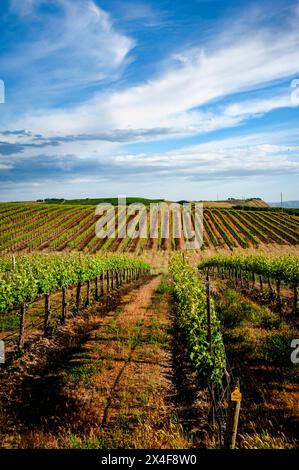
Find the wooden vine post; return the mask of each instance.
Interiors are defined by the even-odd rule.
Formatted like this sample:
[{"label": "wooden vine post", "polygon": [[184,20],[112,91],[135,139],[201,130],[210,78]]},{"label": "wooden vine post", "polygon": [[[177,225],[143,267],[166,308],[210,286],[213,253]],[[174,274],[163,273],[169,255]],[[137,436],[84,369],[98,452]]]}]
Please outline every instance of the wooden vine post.
[{"label": "wooden vine post", "polygon": [[242,395],[240,389],[239,379],[236,379],[235,384],[233,390],[230,395],[227,413],[227,419],[225,437],[224,441],[224,445],[226,449],[234,449],[235,447],[239,418]]},{"label": "wooden vine post", "polygon": [[51,311],[50,296],[51,295],[47,294],[45,296],[45,307],[44,326],[44,335],[46,336],[49,334],[51,317]]},{"label": "wooden vine post", "polygon": [[106,281],[107,291],[108,293],[110,289],[109,280],[109,270],[107,270],[106,275]]},{"label": "wooden vine post", "polygon": [[104,294],[104,274],[103,272],[100,276],[100,295],[103,296]]},{"label": "wooden vine post", "polygon": [[90,304],[90,280],[87,280],[87,291],[86,296],[85,307],[88,307]]},{"label": "wooden vine post", "polygon": [[[212,356],[212,346],[211,323],[211,306],[210,291],[209,268],[207,268],[206,275],[206,299],[207,321],[207,340],[209,347],[209,352]],[[215,427],[215,401],[214,388],[213,384],[209,387],[211,398],[211,403],[212,403],[210,412],[210,416],[212,428],[213,430]]]},{"label": "wooden vine post", "polygon": [[99,296],[98,283],[98,276],[96,276],[95,279],[95,300],[97,301],[99,300]]},{"label": "wooden vine post", "polygon": [[270,277],[268,274],[267,278],[268,286],[270,293],[271,299],[273,299],[274,295],[274,293]]},{"label": "wooden vine post", "polygon": [[66,286],[62,288],[62,308],[61,323],[64,324],[66,320],[68,312],[67,295],[67,288]]},{"label": "wooden vine post", "polygon": [[111,274],[109,270],[107,270],[106,273],[106,297],[105,295],[106,301],[105,303],[106,307],[107,312],[109,309],[110,301],[110,297],[109,293],[111,289]]},{"label": "wooden vine post", "polygon": [[21,352],[24,345],[25,329],[25,320],[26,310],[26,306],[25,302],[23,302],[21,303],[20,312],[20,317],[19,332],[18,345],[18,349],[19,353]]},{"label": "wooden vine post", "polygon": [[207,313],[207,339],[209,346],[210,350],[210,354],[212,352],[211,335],[211,311],[210,292],[209,272],[209,268],[207,268],[206,277],[206,293]]},{"label": "wooden vine post", "polygon": [[263,291],[263,280],[261,275],[259,275],[260,290]]},{"label": "wooden vine post", "polygon": [[111,275],[111,290],[114,290],[114,271],[112,268]]},{"label": "wooden vine post", "polygon": [[80,305],[81,289],[82,285],[80,281],[79,281],[77,285],[76,294],[76,313],[78,314],[80,309]]}]

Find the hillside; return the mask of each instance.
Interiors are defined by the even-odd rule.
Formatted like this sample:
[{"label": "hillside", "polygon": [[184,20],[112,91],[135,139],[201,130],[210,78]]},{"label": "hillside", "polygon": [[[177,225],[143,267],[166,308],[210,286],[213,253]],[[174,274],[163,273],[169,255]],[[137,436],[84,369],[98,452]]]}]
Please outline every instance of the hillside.
[{"label": "hillside", "polygon": [[[119,201],[118,198],[96,198],[76,199],[68,200],[64,199],[48,198],[50,199],[38,200],[35,202],[39,203],[54,204],[77,205],[89,205],[94,206],[103,203],[108,203],[117,206]],[[151,203],[156,203],[163,202],[163,199],[153,199],[138,197],[127,197],[126,200],[127,204],[137,203],[141,203],[145,205],[149,205]]]},{"label": "hillside", "polygon": [[[193,201],[183,200],[179,201],[175,201],[179,203],[198,202],[202,202],[205,207],[232,208],[233,206],[252,207],[258,207],[265,208],[270,206],[266,202],[259,198],[240,199],[230,198],[226,200],[214,201],[207,201],[203,200]],[[36,203],[54,204],[77,205],[88,205],[93,206],[97,205],[101,203],[109,203],[115,206],[119,205],[118,204],[118,198],[115,197],[111,198],[96,198],[74,199],[70,200],[54,198],[49,198],[42,200],[37,200]],[[176,202],[159,198],[161,199],[154,199],[139,197],[127,197],[126,200],[127,204],[137,203],[141,203],[145,205],[150,205],[151,203],[155,203],[164,202],[171,203]]]},{"label": "hillside", "polygon": [[266,203],[266,202],[259,198],[241,199],[230,198],[230,199],[218,201],[203,201],[204,207],[227,208],[231,208],[235,206],[249,207],[262,208],[266,208],[270,206]]},{"label": "hillside", "polygon": [[[82,250],[92,253],[110,251],[140,253],[144,251],[172,251],[184,249],[185,243],[182,218],[177,219],[179,237],[174,237],[173,230],[174,214],[167,215],[167,211],[158,211],[153,214],[151,225],[156,233],[155,237],[151,239],[148,212],[146,208],[138,214],[123,214],[120,224],[118,220],[114,221],[114,210],[109,212],[102,221],[104,228],[106,223],[110,231],[114,232],[114,222],[116,227],[115,237],[97,238],[95,234],[96,223],[101,219],[95,213],[95,207],[88,205],[46,204],[42,203],[20,204],[15,203],[11,204],[3,203],[0,207],[0,252],[5,253],[32,250],[48,250],[52,251],[73,250]],[[207,208],[204,211],[203,249],[208,248],[214,249],[225,247],[231,249],[257,246],[261,243],[266,244],[276,243],[284,245],[299,245],[299,221],[298,217],[284,213],[261,210],[247,210]],[[124,223],[128,226],[143,227],[146,235],[141,238],[127,236],[123,239],[117,235]],[[166,227],[171,235],[163,238],[162,231]],[[199,244],[202,238],[198,232],[195,237]],[[192,212],[192,229],[193,231],[195,214]],[[123,206],[120,211],[126,211]]]}]

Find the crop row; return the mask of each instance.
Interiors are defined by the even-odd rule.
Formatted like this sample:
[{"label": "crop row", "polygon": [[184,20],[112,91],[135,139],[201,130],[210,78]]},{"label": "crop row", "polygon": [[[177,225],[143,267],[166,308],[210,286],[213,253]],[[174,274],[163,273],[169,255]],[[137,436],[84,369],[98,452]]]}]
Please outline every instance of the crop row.
[{"label": "crop row", "polygon": [[[159,213],[155,214],[151,222],[148,216],[146,235],[142,234],[139,238],[133,238],[128,234],[119,240],[116,233],[125,227],[118,228],[118,220],[115,225],[116,237],[97,238],[95,232],[96,225],[100,218],[108,215],[96,215],[94,208],[55,205],[47,206],[42,204],[0,205],[0,252],[5,253],[23,250],[43,249],[58,250],[67,249],[94,253],[100,250],[107,251],[120,251],[124,252],[144,249],[171,250],[181,250],[188,236],[185,223],[188,218],[185,214],[178,216],[172,213],[168,215],[164,208]],[[253,212],[237,210],[215,209],[205,209],[203,213],[203,246],[216,247],[226,246],[230,248],[256,246],[260,243],[299,244],[298,232],[299,224],[298,220],[287,215],[278,213],[270,214],[257,211]],[[145,226],[145,214],[149,215],[146,209],[135,217],[129,211],[121,223],[125,220],[127,227],[134,224],[137,230],[139,219],[141,228]],[[150,227],[156,224],[157,233],[157,239],[150,239]],[[107,232],[114,227],[113,214],[112,210],[107,221],[108,225]],[[193,210],[190,218],[192,229],[198,226]],[[181,238],[176,238],[173,230],[175,220],[177,233],[182,233]],[[201,242],[201,234],[197,232],[195,238]]]},{"label": "crop row", "polygon": [[272,257],[261,255],[257,255],[243,256],[239,255],[237,256],[217,256],[208,258],[199,264],[199,269],[204,269],[217,268],[217,272],[223,277],[228,278],[240,279],[242,284],[242,277],[249,285],[249,273],[252,277],[252,287],[254,286],[256,274],[260,277],[260,285],[262,290],[262,285],[263,279],[267,280],[269,288],[272,292],[272,286],[271,281],[275,281],[277,289],[278,309],[281,310],[281,284],[282,282],[291,287],[294,293],[293,302],[293,313],[296,314],[297,310],[298,287],[299,281],[299,256],[286,256]]},{"label": "crop row", "polygon": [[172,276],[174,293],[176,302],[176,306],[178,326],[185,340],[190,360],[196,372],[208,382],[216,384],[221,384],[225,371],[226,364],[224,347],[220,327],[220,323],[216,315],[213,300],[207,298],[205,286],[199,277],[195,269],[187,262],[181,254],[177,254],[172,257],[170,268],[170,272]]},{"label": "crop row", "polygon": [[[23,302],[31,302],[39,296],[49,294],[58,290],[66,286],[73,285],[79,282],[85,282],[98,276],[107,270],[112,269],[141,268],[148,269],[149,265],[139,260],[134,260],[124,257],[110,256],[104,257],[88,255],[67,254],[67,255],[52,254],[50,255],[26,255],[17,257],[14,268],[6,266],[6,270],[0,273],[0,312],[5,312],[17,305],[19,305]],[[7,263],[6,259],[3,263]]]}]

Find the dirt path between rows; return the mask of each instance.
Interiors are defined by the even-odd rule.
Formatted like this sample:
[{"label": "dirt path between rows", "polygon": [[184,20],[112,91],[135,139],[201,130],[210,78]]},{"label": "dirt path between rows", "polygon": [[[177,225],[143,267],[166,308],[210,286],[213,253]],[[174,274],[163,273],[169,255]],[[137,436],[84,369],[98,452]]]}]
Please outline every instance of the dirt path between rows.
[{"label": "dirt path between rows", "polygon": [[174,370],[172,313],[168,293],[158,290],[161,280],[158,276],[124,294],[118,307],[105,314],[97,317],[97,326],[89,331],[87,338],[58,368],[46,370],[39,375],[29,375],[22,385],[22,397],[19,401],[18,410],[14,410],[16,422],[15,431],[7,437],[5,447],[38,448],[189,448],[194,446],[193,440],[184,428],[180,415],[180,411],[186,414],[194,407],[186,386],[178,391],[175,384],[175,376],[179,373]]}]

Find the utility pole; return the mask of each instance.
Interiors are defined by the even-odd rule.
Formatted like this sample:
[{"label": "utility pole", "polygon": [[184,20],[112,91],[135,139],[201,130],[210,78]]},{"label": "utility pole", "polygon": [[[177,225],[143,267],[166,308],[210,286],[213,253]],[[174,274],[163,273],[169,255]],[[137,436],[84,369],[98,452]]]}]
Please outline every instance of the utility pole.
[{"label": "utility pole", "polygon": [[283,194],[281,191],[281,212],[283,212]]}]

